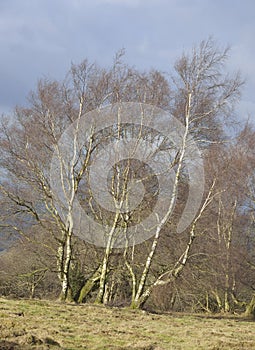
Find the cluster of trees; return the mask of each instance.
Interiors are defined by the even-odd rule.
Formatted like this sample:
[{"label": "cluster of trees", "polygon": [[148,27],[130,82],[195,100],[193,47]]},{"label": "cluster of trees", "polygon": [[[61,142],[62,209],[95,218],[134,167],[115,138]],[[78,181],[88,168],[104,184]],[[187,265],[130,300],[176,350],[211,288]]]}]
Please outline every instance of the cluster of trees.
[{"label": "cluster of trees", "polygon": [[[37,90],[30,95],[28,108],[17,107],[12,116],[2,116],[0,135],[1,156],[0,213],[1,236],[9,237],[11,246],[0,254],[0,294],[27,297],[57,297],[65,301],[87,302],[91,301],[112,305],[129,305],[136,308],[188,310],[214,312],[228,312],[245,311],[249,314],[255,314],[255,220],[254,216],[255,194],[255,128],[251,123],[239,123],[234,112],[243,82],[238,74],[230,76],[226,73],[225,65],[229,49],[221,49],[210,39],[202,42],[188,54],[184,53],[176,62],[171,77],[156,70],[142,72],[123,63],[123,52],[117,54],[110,68],[102,68],[85,60],[80,64],[72,66],[65,80],[61,82],[46,80],[39,81]],[[124,101],[150,104],[170,113],[184,125],[179,146],[171,149],[172,158],[167,166],[175,171],[167,211],[155,225],[150,239],[137,245],[131,243],[129,238],[123,247],[113,248],[120,228],[128,231],[137,214],[128,216],[119,209],[111,217],[96,206],[95,198],[88,189],[88,179],[90,168],[102,143],[107,143],[107,138],[118,141],[128,127],[128,133],[138,133],[128,126],[118,125],[107,129],[107,135],[103,133],[91,134],[81,148],[77,148],[79,128],[84,113]],[[200,207],[189,226],[182,232],[177,229],[188,195],[189,182],[185,161],[191,136],[199,146],[204,159],[205,187]],[[100,247],[74,235],[77,217],[74,204],[75,197],[84,202],[83,207],[99,221],[108,220],[105,246]],[[111,194],[119,205],[127,193],[128,174],[146,173],[145,165],[130,162],[123,162],[112,169]],[[60,165],[57,169],[59,178],[68,173],[68,180],[62,182],[64,198],[58,199],[52,188],[50,163],[54,152]],[[67,163],[63,162],[65,149],[59,148],[59,141],[64,131],[72,122],[76,126],[71,145],[71,156]],[[154,135],[158,149],[168,146],[164,138]],[[153,173],[150,179],[154,185],[147,185],[147,190],[153,192],[157,183]],[[141,209],[145,216],[151,209],[151,202]]]}]

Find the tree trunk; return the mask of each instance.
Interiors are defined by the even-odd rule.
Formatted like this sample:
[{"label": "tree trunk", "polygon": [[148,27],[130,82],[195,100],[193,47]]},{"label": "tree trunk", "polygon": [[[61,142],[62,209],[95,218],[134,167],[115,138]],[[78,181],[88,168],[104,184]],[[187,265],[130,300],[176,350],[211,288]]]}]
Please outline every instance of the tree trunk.
[{"label": "tree trunk", "polygon": [[70,266],[72,255],[72,242],[71,244],[72,232],[70,228],[65,234],[65,241],[60,244],[58,252],[59,277],[61,281],[61,291],[59,299],[62,301],[73,301],[73,299],[71,291],[69,278]]},{"label": "tree trunk", "polygon": [[81,303],[85,301],[87,296],[92,290],[96,283],[100,280],[101,272],[101,265],[94,273],[86,282],[82,288],[79,295],[78,302],[79,303]]},{"label": "tree trunk", "polygon": [[104,299],[105,288],[107,276],[109,260],[112,249],[114,235],[117,223],[119,216],[119,211],[117,211],[115,217],[115,219],[112,226],[107,243],[107,245],[105,249],[105,253],[104,258],[102,264],[101,274],[100,278],[99,289],[98,294],[95,301],[96,304],[102,304]]},{"label": "tree trunk", "polygon": [[102,265],[102,269],[100,277],[99,290],[96,298],[95,303],[100,304],[104,303],[103,302],[104,297],[105,289],[107,274],[109,259],[110,254],[111,250],[110,243],[106,248],[105,254]]},{"label": "tree trunk", "polygon": [[248,317],[253,317],[251,318],[255,319],[255,293],[254,293],[252,298],[246,309],[245,314]]},{"label": "tree trunk", "polygon": [[222,312],[223,308],[220,296],[219,295],[217,289],[216,291],[212,291],[212,293],[215,297],[218,307],[219,311]]},{"label": "tree trunk", "polygon": [[177,194],[179,184],[180,176],[187,145],[187,141],[189,130],[191,103],[192,95],[193,94],[189,93],[186,108],[185,125],[185,129],[184,134],[182,138],[182,143],[179,154],[175,156],[176,158],[174,162],[178,163],[173,186],[172,194],[167,212],[163,218],[159,223],[157,227],[151,249],[147,257],[144,269],[141,276],[137,289],[135,297],[132,301],[131,306],[133,308],[141,308],[151,293],[151,286],[144,291],[147,279],[156,250],[160,236],[161,230],[169,218],[173,209],[175,201]]}]

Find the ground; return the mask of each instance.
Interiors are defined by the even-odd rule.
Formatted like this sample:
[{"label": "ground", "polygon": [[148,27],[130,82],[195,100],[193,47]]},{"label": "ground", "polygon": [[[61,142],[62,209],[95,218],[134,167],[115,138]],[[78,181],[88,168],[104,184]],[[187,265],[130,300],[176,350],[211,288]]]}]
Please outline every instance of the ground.
[{"label": "ground", "polygon": [[138,310],[110,308],[86,304],[82,305],[68,304],[62,304],[57,302],[37,300],[11,300],[0,298],[0,350],[53,349],[79,350],[77,349],[100,350],[192,350],[198,349],[211,350],[243,349],[248,350],[255,349],[255,322],[247,320],[239,316],[228,317],[217,315],[212,316],[206,315],[170,314],[151,314]]}]

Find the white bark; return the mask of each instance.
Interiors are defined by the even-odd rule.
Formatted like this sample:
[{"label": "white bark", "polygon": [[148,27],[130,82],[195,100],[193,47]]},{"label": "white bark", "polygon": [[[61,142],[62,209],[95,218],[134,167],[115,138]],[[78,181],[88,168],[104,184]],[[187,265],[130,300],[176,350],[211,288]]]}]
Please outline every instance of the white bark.
[{"label": "white bark", "polygon": [[140,300],[142,296],[144,290],[147,277],[151,266],[152,260],[156,251],[162,227],[163,227],[169,218],[173,209],[177,193],[179,182],[180,175],[186,150],[187,145],[186,145],[189,132],[190,112],[191,107],[191,103],[192,93],[188,93],[188,99],[186,108],[185,125],[185,131],[183,136],[181,149],[179,153],[179,159],[174,182],[172,194],[167,212],[163,218],[157,226],[151,249],[146,260],[145,266],[140,279],[135,297],[132,303],[132,307],[140,307]]},{"label": "white bark", "polygon": [[152,291],[156,286],[163,285],[170,283],[173,279],[178,277],[181,273],[187,263],[191,247],[195,238],[195,232],[196,226],[203,213],[208,206],[212,201],[217,194],[213,194],[214,186],[215,188],[216,179],[214,179],[202,206],[199,212],[193,222],[190,230],[188,243],[183,253],[178,260],[173,268],[170,269],[159,276],[154,283],[145,290],[139,297],[140,298],[135,299],[135,304],[134,302],[135,307],[140,307],[147,300],[150,295]]}]

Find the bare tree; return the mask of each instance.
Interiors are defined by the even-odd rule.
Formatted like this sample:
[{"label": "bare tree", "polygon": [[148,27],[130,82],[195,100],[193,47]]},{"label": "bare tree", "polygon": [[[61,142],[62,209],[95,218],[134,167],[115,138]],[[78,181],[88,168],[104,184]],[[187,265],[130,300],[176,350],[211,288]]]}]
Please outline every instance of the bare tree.
[{"label": "bare tree", "polygon": [[[180,60],[178,60],[175,67],[177,75],[174,79],[175,87],[175,98],[172,113],[184,123],[184,129],[181,146],[178,150],[178,161],[171,198],[167,213],[157,226],[153,242],[138,283],[136,282],[137,287],[134,299],[132,303],[133,307],[140,307],[150,294],[150,288],[146,289],[146,282],[157,247],[162,229],[170,217],[177,194],[177,190],[180,184],[181,172],[183,171],[185,156],[187,155],[189,138],[192,135],[202,146],[212,142],[220,140],[218,132],[222,125],[220,121],[229,113],[239,95],[239,89],[242,84],[238,75],[230,79],[226,77],[222,71],[222,67],[227,56],[227,50],[220,50],[216,48],[213,42],[209,39],[208,41],[202,42],[198,48],[195,48],[190,56],[184,54]],[[186,264],[189,251],[195,237],[194,229],[204,210],[211,198],[211,188],[208,193],[198,215],[191,225],[190,236],[185,250],[177,262],[173,273],[171,270],[167,273],[177,276]],[[166,274],[156,277],[155,285],[162,283],[161,278]],[[135,273],[131,272],[133,282]],[[128,270],[130,271],[130,266],[128,263]]]},{"label": "bare tree", "polygon": [[[88,140],[81,140],[80,134],[82,116],[92,109],[99,109],[110,103],[125,100],[131,100],[151,101],[156,96],[155,103],[166,105],[169,91],[166,81],[160,73],[139,74],[137,71],[126,66],[121,62],[123,53],[116,54],[112,67],[105,69],[100,68],[95,64],[91,64],[86,60],[78,65],[72,65],[71,70],[64,82],[59,83],[54,81],[40,81],[36,92],[32,93],[29,99],[30,108],[17,108],[13,118],[3,118],[1,128],[1,146],[3,153],[1,161],[1,168],[3,172],[1,188],[2,198],[6,203],[5,224],[15,232],[29,238],[27,225],[34,226],[38,224],[57,241],[56,261],[58,274],[62,289],[60,299],[73,298],[69,277],[73,251],[73,225],[78,223],[74,221],[74,201],[77,196],[80,182],[83,177],[90,160],[92,152],[95,152],[99,140],[93,140],[92,133]],[[50,171],[50,166],[53,153],[58,167],[56,176],[61,179],[61,199],[52,190]],[[61,144],[61,137],[71,123],[73,127],[68,137],[68,145]],[[68,163],[66,159],[66,150],[68,154]],[[106,272],[102,268],[102,277]],[[159,89],[163,94],[159,95]]]},{"label": "bare tree", "polygon": [[[225,127],[232,119],[232,112],[239,95],[242,82],[238,74],[232,77],[225,73],[225,65],[229,49],[221,49],[211,39],[204,41],[189,54],[184,54],[175,64],[175,72],[171,81],[158,71],[141,72],[124,64],[122,50],[117,54],[111,67],[106,69],[85,61],[78,65],[72,65],[69,73],[63,82],[43,80],[39,82],[37,91],[31,94],[29,108],[17,108],[12,118],[2,118],[0,142],[3,156],[1,160],[1,189],[2,228],[34,241],[37,228],[51,237],[52,246],[46,249],[56,257],[55,269],[61,285],[60,299],[65,300],[75,299],[82,303],[96,289],[96,303],[103,303],[117,299],[116,295],[124,295],[134,308],[142,307],[149,297],[158,287],[177,284],[186,270],[195,276],[203,276],[203,283],[209,285],[205,293],[195,292],[199,305],[211,310],[210,298],[214,300],[222,310],[229,311],[234,300],[238,268],[233,267],[237,257],[235,240],[240,233],[241,208],[249,193],[250,203],[254,202],[252,172],[254,161],[253,134],[249,132],[249,126],[241,132],[237,141],[226,143]],[[213,163],[207,169],[205,188],[200,207],[196,207],[196,203],[189,203],[190,166],[202,170],[201,155],[193,145],[199,145],[203,156],[207,163]],[[153,127],[160,118],[159,108],[171,113],[177,129],[179,124],[178,141],[174,144],[169,141],[163,131],[172,127],[166,118],[160,131]],[[150,233],[150,240],[137,246],[134,238],[138,231],[137,227],[152,211],[156,220],[149,226],[143,228]],[[103,227],[102,245],[96,239],[98,233],[94,227],[84,227],[76,209],[77,200],[87,216]],[[164,184],[165,194],[164,211],[158,206],[154,213],[160,187],[159,178],[166,170],[172,174],[171,181]],[[113,204],[111,209],[102,207],[98,199],[101,184],[106,178],[107,190]],[[120,158],[114,152],[122,152],[121,144],[124,138],[137,140],[126,159]],[[32,290],[41,279],[37,268],[21,273],[23,279],[28,279]],[[135,181],[138,194],[141,186],[145,189],[135,211],[132,205],[132,185]],[[206,239],[217,239],[217,260],[208,257],[211,253],[206,250]],[[186,215],[187,202],[193,206],[192,220],[187,227],[180,218]],[[103,115],[107,120],[109,111],[116,112],[117,118],[113,125],[104,124]],[[93,182],[98,182],[97,193],[93,193],[91,185],[92,169],[100,169]],[[215,269],[221,281],[220,294],[210,274]],[[151,149],[143,148],[144,160],[136,159],[137,150],[141,151],[141,143],[152,145]],[[72,284],[76,270],[85,275],[77,287]],[[144,125],[143,118],[148,110],[152,127]],[[123,106],[133,103],[138,103],[140,109],[127,110]],[[149,161],[153,157],[158,160],[157,171],[150,166]],[[194,269],[202,262],[208,274]],[[91,243],[80,246],[80,241],[75,234]],[[178,242],[178,250],[170,249],[171,242]],[[104,167],[105,162],[110,164],[115,160],[110,170]],[[56,178],[59,186],[59,194],[54,189]],[[105,156],[100,168],[96,166],[103,157],[100,153]],[[197,183],[193,190],[199,188],[203,183]],[[89,266],[78,268],[80,262]],[[196,263],[187,269],[189,261]],[[161,158],[162,150],[168,156]],[[130,120],[123,118],[126,112]],[[91,121],[90,116],[94,117],[95,125]],[[88,255],[87,248],[94,252]],[[208,299],[205,305],[201,299]]]}]

